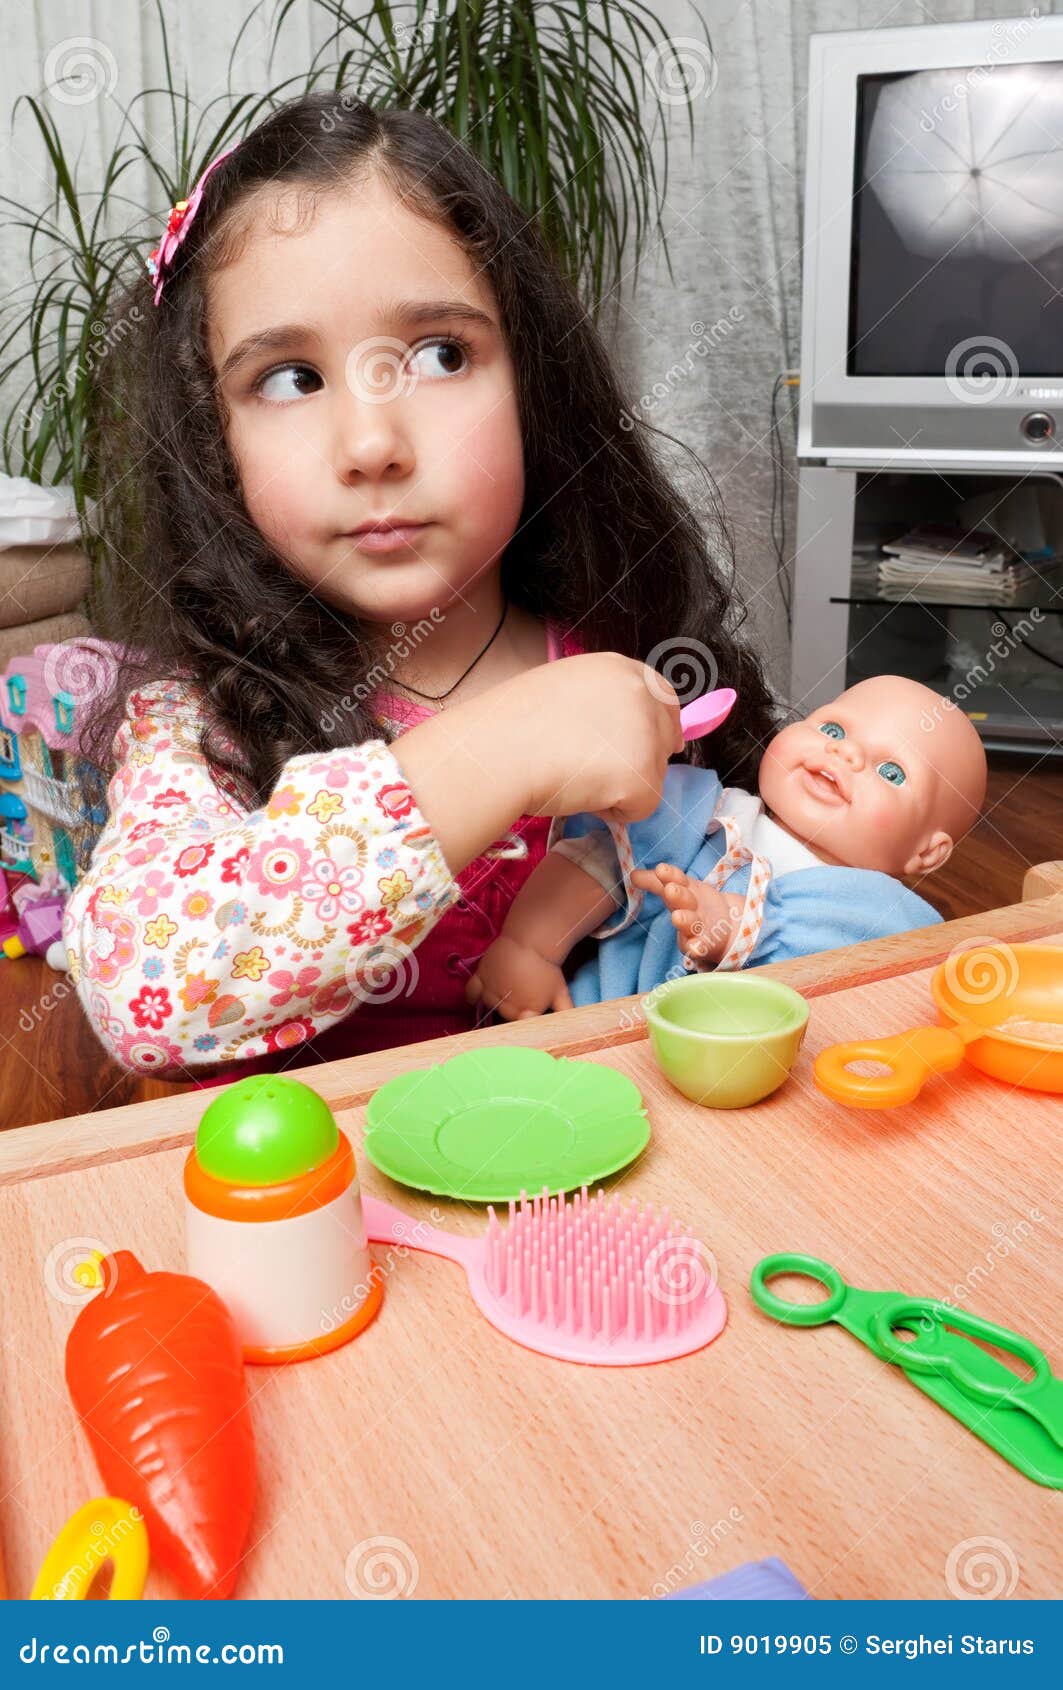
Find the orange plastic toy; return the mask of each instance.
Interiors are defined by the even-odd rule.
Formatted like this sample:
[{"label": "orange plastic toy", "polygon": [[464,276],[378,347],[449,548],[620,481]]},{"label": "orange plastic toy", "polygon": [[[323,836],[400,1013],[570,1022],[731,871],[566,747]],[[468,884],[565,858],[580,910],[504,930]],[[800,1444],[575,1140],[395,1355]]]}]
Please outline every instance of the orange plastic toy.
[{"label": "orange plastic toy", "polygon": [[232,1317],[219,1296],[201,1280],[170,1272],[146,1272],[132,1253],[118,1250],[100,1262],[103,1290],[81,1309],[66,1346],[66,1381],[108,1491],[137,1505],[145,1520],[153,1559],[170,1571],[186,1594],[200,1599],[231,1595],[253,1510],[256,1474],[255,1447],[240,1345]]},{"label": "orange plastic toy", "polygon": [[[950,957],[931,977],[931,992],[944,1025],[919,1027],[888,1038],[834,1045],[821,1052],[814,1063],[814,1079],[822,1091],[837,1101],[862,1108],[892,1107],[915,1099],[929,1076],[956,1068],[964,1059],[983,1073],[1017,1087],[1063,1094],[1063,947],[1036,944],[1012,946],[1002,943],[977,946]],[[851,1072],[847,1065],[858,1061],[879,1063],[890,1069],[887,1074],[864,1075]]]}]

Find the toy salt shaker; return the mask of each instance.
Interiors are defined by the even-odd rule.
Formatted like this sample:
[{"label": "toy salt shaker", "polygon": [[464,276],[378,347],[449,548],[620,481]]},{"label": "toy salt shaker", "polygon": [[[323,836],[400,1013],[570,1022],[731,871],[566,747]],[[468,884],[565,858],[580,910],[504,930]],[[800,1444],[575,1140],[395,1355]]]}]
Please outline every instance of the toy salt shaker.
[{"label": "toy salt shaker", "polygon": [[307,1359],[345,1344],[367,1326],[380,1309],[383,1279],[369,1258],[353,1149],[324,1100],[311,1087],[291,1078],[266,1074],[250,1076],[229,1086],[206,1108],[184,1170],[187,1270],[214,1288],[233,1312],[246,1362],[274,1364]]}]

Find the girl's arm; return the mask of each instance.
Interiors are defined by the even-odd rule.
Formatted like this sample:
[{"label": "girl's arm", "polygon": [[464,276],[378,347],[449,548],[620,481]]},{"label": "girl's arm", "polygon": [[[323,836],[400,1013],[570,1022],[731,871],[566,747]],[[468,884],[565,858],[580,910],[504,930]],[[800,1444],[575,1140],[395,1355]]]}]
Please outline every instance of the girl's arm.
[{"label": "girl's arm", "polygon": [[293,1047],[339,1021],[393,968],[409,968],[409,953],[460,893],[446,860],[390,748],[382,741],[290,758],[267,805],[252,811],[215,781],[198,743],[201,718],[193,689],[158,685],[132,694],[114,746],[118,765],[108,789],[108,819],[85,877],[75,887],[64,914],[64,939],[78,996],[104,1046],[125,1068],[194,1078],[196,1071]]}]

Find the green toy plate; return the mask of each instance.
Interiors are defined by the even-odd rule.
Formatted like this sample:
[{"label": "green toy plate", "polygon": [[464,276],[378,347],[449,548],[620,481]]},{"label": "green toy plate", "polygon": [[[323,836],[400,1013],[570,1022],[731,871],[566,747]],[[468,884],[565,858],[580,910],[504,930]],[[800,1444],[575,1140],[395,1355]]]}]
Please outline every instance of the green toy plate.
[{"label": "green toy plate", "polygon": [[599,1064],[555,1057],[538,1050],[502,1046],[462,1054],[428,1069],[409,1072],[381,1086],[368,1103],[364,1150],[372,1164],[399,1183],[434,1194],[482,1202],[506,1201],[548,1190],[553,1194],[580,1188],[625,1167],[648,1144],[650,1128],[637,1087],[622,1074]]}]

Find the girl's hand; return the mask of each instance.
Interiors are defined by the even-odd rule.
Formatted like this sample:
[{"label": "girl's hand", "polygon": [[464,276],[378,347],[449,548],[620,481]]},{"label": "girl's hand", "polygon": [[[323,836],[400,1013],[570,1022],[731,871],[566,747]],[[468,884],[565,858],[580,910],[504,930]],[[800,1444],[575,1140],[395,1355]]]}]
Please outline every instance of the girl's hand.
[{"label": "girl's hand", "polygon": [[502,835],[523,814],[566,816],[586,811],[625,823],[647,817],[659,805],[668,758],[683,748],[678,699],[667,681],[639,660],[612,653],[578,655],[539,665],[417,724],[392,744],[392,751],[454,875]]},{"label": "girl's hand", "polygon": [[480,1002],[508,1021],[541,1015],[548,1010],[559,1010],[574,1007],[561,968],[543,957],[531,947],[502,934],[487,948],[466,988],[466,1000],[471,1003]]},{"label": "girl's hand", "polygon": [[529,772],[531,789],[527,807],[534,814],[565,816],[587,811],[624,823],[647,818],[658,806],[669,756],[684,749],[679,702],[672,686],[658,673],[640,661],[610,652],[567,657],[531,670],[497,690],[500,706],[510,688],[520,716],[510,731],[515,733],[515,752]]}]

